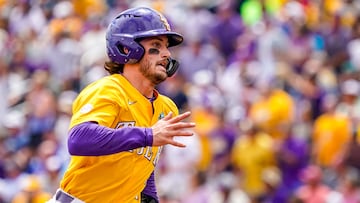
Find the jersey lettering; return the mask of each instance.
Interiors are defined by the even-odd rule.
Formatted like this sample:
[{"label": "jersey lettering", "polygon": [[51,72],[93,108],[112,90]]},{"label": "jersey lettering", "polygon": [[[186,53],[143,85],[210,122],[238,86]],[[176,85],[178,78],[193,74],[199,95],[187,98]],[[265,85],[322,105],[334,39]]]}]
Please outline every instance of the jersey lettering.
[{"label": "jersey lettering", "polygon": [[128,121],[124,122],[119,122],[116,126],[115,128],[118,129],[118,128],[127,127],[131,127],[135,126],[135,121]]},{"label": "jersey lettering", "polygon": [[156,165],[159,160],[160,156],[163,146],[162,146],[160,147],[159,147],[156,155],[153,161],[153,165]]},{"label": "jersey lettering", "polygon": [[144,147],[139,148],[137,149],[137,153],[138,155],[142,155],[144,151]]},{"label": "jersey lettering", "polygon": [[144,157],[150,161],[152,157],[153,153],[152,151],[152,147],[147,147],[146,151],[144,155]]},{"label": "jersey lettering", "polygon": [[[150,146],[146,146],[148,147],[144,147],[138,148],[134,150],[129,150],[129,152],[134,153],[136,153],[138,155],[143,155],[144,157],[145,158],[149,161],[151,161],[151,158],[152,160],[154,156],[152,155],[154,155],[152,149],[154,149]],[[159,156],[160,155],[161,147],[159,147],[159,149],[157,153],[155,158],[154,159],[159,159],[158,155]],[[155,163],[156,165],[157,161],[158,160],[153,160],[153,164]]]}]

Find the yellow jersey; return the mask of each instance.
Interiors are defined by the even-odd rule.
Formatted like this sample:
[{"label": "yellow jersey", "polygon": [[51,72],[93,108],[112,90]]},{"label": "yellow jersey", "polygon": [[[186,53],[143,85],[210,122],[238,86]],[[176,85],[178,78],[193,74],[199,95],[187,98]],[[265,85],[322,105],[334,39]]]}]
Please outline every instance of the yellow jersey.
[{"label": "yellow jersey", "polygon": [[[162,147],[158,147],[148,146],[108,155],[98,156],[71,156],[71,160],[62,180],[60,186],[64,191],[88,203],[94,202],[97,203],[101,202],[112,203],[110,202],[123,203],[140,202],[140,193],[145,188],[147,180],[153,172],[160,155]],[[170,112],[178,116],[178,110],[174,102],[167,97],[160,94],[155,90],[156,99],[152,102],[144,96],[128,82],[126,78],[119,74],[115,74],[105,77],[85,87],[73,103],[73,115],[69,129],[83,122],[94,121],[100,125],[112,128],[119,128],[136,126],[139,127],[150,127]]]}]

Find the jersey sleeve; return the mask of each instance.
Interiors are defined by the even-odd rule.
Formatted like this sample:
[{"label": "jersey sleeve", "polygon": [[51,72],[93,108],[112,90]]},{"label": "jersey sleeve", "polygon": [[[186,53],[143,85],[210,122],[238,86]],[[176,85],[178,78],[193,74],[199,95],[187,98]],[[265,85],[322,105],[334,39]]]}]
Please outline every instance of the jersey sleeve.
[{"label": "jersey sleeve", "polygon": [[[96,156],[107,155],[129,150],[135,149],[141,147],[148,146],[152,146],[153,136],[151,128],[145,128],[137,127],[114,129],[98,125],[98,124],[90,122],[86,122],[75,126],[71,129],[69,133],[68,144],[69,153],[72,155],[85,156]],[[129,133],[132,136],[128,136]]]}]

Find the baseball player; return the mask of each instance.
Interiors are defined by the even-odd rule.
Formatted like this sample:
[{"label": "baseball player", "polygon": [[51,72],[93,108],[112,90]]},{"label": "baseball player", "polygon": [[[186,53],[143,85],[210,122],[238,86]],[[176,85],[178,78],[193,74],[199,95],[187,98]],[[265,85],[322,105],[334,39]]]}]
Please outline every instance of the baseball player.
[{"label": "baseball player", "polygon": [[141,7],[126,10],[120,13],[108,26],[106,38],[107,44],[107,53],[110,60],[103,66],[111,74],[85,87],[73,104],[73,114],[69,130],[68,145],[71,160],[58,189],[50,202],[73,203],[79,202],[94,203],[128,203],[143,202],[154,203],[158,202],[154,176],[154,169],[158,161],[163,145],[169,144],[179,147],[185,147],[185,145],[174,140],[174,136],[189,136],[193,134],[189,128],[193,128],[195,123],[183,121],[190,116],[190,111],[179,115],[177,107],[172,100],[156,91],[155,86],[174,74],[179,65],[177,61],[171,58],[169,47],[178,45],[183,41],[183,37],[178,33],[171,31],[169,24],[162,14],[150,8]]}]

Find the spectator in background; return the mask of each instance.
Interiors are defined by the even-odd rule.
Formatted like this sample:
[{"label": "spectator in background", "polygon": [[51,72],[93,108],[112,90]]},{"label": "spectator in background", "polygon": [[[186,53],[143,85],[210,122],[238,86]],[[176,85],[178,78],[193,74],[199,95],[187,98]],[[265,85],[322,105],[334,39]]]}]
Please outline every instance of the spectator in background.
[{"label": "spectator in background", "polygon": [[191,181],[189,185],[189,189],[190,193],[187,195],[182,197],[180,202],[183,203],[206,203],[210,201],[209,193],[211,192],[211,188],[206,184],[208,180],[207,179],[207,174],[203,172],[199,171],[195,171],[192,175]]},{"label": "spectator in background", "polygon": [[324,113],[315,120],[311,139],[312,141],[312,157],[314,162],[320,166],[326,168],[333,170],[337,167],[344,157],[346,148],[350,142],[352,134],[351,129],[351,123],[350,119],[346,116],[336,113],[335,110],[338,100],[335,95],[330,94],[326,96],[325,95],[322,105]]},{"label": "spectator in background", "polygon": [[211,29],[211,41],[217,48],[225,59],[227,62],[229,58],[235,51],[236,38],[244,32],[244,25],[241,18],[239,14],[235,12],[232,1],[224,1],[224,3],[218,5],[215,10],[216,14],[215,23],[214,21],[213,26]]},{"label": "spectator in background", "polygon": [[292,194],[301,184],[300,175],[303,170],[308,164],[310,160],[310,156],[309,149],[310,151],[309,141],[309,137],[304,137],[299,130],[300,125],[295,124],[290,126],[282,142],[278,142],[276,148],[276,158],[281,176],[281,181],[278,183],[277,188],[282,195],[283,200],[290,200]]},{"label": "spectator in background", "polygon": [[39,177],[40,181],[43,185],[43,190],[51,194],[55,193],[58,188],[58,185],[60,181],[66,166],[68,162],[64,161],[62,156],[58,154],[54,154],[49,156],[44,160],[44,171],[40,172],[35,173]]},{"label": "spectator in background", "polygon": [[301,177],[303,184],[297,190],[294,194],[294,195],[304,203],[322,203],[327,202],[331,193],[331,188],[322,182],[322,172],[320,167],[316,165],[310,165],[302,171]]},{"label": "spectator in background", "polygon": [[346,45],[346,55],[344,60],[344,64],[343,71],[348,74],[354,73],[358,73],[360,70],[360,60],[359,56],[360,36],[360,17],[358,17],[358,18],[353,25],[351,31],[351,35],[349,41]]},{"label": "spectator in background", "polygon": [[280,87],[276,86],[274,82],[269,84],[262,80],[257,81],[257,89],[260,94],[258,99],[254,101],[249,108],[249,116],[252,120],[257,125],[263,130],[275,139],[282,140],[287,132],[287,128],[289,128],[289,125],[294,121],[295,117],[295,113],[294,98]]},{"label": "spectator in background", "polygon": [[205,40],[205,36],[200,33],[197,35],[193,35],[187,40],[185,45],[178,53],[179,60],[183,62],[180,64],[179,73],[185,76],[186,82],[194,83],[198,83],[199,79],[195,77],[197,72],[204,71],[209,71],[214,76],[216,76],[217,72],[222,69],[223,64],[224,65],[225,61],[218,49],[212,44]]},{"label": "spectator in background", "polygon": [[41,70],[40,70],[32,75],[31,82],[31,87],[26,97],[25,102],[26,107],[25,108],[27,120],[27,124],[25,128],[26,132],[29,137],[29,145],[35,152],[37,148],[46,137],[48,133],[52,132],[55,124],[56,118],[56,106],[55,95],[52,90],[48,87],[49,73]]},{"label": "spectator in background", "polygon": [[[64,91],[57,95],[57,106],[56,104],[57,110],[57,117],[56,122],[54,125],[54,129],[55,137],[59,142],[61,146],[61,148],[66,149],[67,147],[67,127],[70,123],[72,112],[72,104],[78,94],[78,93],[72,90],[67,90],[69,91]],[[67,151],[63,153],[67,153]]]},{"label": "spectator in background", "polygon": [[186,39],[190,40],[189,42],[192,43],[191,41],[197,41],[201,43],[209,43],[210,37],[209,33],[213,24],[213,22],[217,19],[214,13],[210,11],[210,9],[203,5],[206,4],[205,1],[191,1],[191,0],[187,2],[188,6],[189,4],[188,9],[184,9],[185,15],[188,18],[183,19],[184,21],[179,28],[181,29],[183,34]]},{"label": "spectator in background", "polygon": [[159,85],[159,91],[167,95],[172,99],[179,109],[180,112],[184,112],[190,108],[189,103],[189,96],[187,92],[188,90],[188,85],[189,85],[186,81],[186,77],[180,73],[176,73],[173,77],[169,78],[165,84]]},{"label": "spectator in background", "polygon": [[196,133],[199,136],[201,144],[201,155],[202,155],[199,166],[199,170],[206,170],[210,167],[213,156],[213,152],[211,146],[211,137],[210,139],[211,132],[217,128],[219,124],[219,116],[223,109],[226,103],[219,88],[215,84],[214,78],[216,78],[212,72],[204,70],[200,70],[194,74],[194,78],[197,78],[195,82],[190,87],[187,92],[189,96],[189,104],[192,109],[192,117],[193,121],[197,124],[195,128]]},{"label": "spectator in background", "polygon": [[269,203],[288,203],[289,198],[288,198],[291,193],[291,192],[284,190],[280,187],[282,180],[282,175],[280,170],[276,167],[267,167],[262,173],[262,179],[265,184],[265,192],[260,196],[255,199],[255,202],[259,202],[260,203],[264,202]]},{"label": "spectator in background", "polygon": [[194,172],[199,170],[198,166],[200,162],[202,155],[200,150],[201,146],[200,138],[196,134],[192,137],[180,138],[175,139],[180,142],[185,144],[188,147],[179,149],[177,148],[164,146],[162,158],[159,162],[160,166],[157,175],[160,175],[158,180],[159,184],[158,186],[159,192],[162,196],[170,197],[170,198],[178,201],[182,198],[187,196],[191,191],[191,181],[193,177]]},{"label": "spectator in background", "polygon": [[[343,73],[344,71],[342,67],[343,63],[347,58],[347,47],[349,42],[351,38],[351,31],[348,27],[342,26],[341,21],[342,16],[337,14],[329,15],[331,19],[323,23],[328,23],[328,26],[323,26],[323,30],[319,30],[325,41],[325,51],[327,55],[328,61],[327,59],[327,64],[334,68],[338,73]],[[326,0],[330,3],[332,1]]]},{"label": "spectator in background", "polygon": [[3,142],[4,146],[3,150],[7,153],[13,153],[29,145],[30,140],[24,129],[26,125],[26,118],[24,114],[24,113],[19,110],[13,110],[9,112],[4,116],[3,129],[5,138]]},{"label": "spectator in background", "polygon": [[[4,115],[8,110],[8,106],[11,105],[10,102],[10,95],[9,91],[10,87],[9,76],[9,69],[10,69],[8,61],[9,60],[6,56],[9,51],[7,48],[10,35],[7,31],[7,26],[8,22],[6,18],[0,17],[0,93],[5,98],[0,101],[0,115]],[[0,130],[1,128],[1,123],[5,121],[3,118],[0,118]]]},{"label": "spectator in background", "polygon": [[227,122],[225,115],[225,111],[219,113],[218,118],[219,116],[218,124],[209,134],[210,145],[212,150],[212,157],[211,164],[207,170],[211,176],[216,176],[223,172],[227,172],[232,170],[231,158],[231,154],[237,134],[238,126],[231,122]]},{"label": "spectator in background", "polygon": [[235,52],[228,61],[229,64],[218,72],[217,77],[217,84],[226,100],[225,117],[226,122],[238,122],[246,117],[249,105],[253,103],[255,99],[257,99],[258,94],[256,89],[252,87],[256,80],[257,82],[261,73],[262,69],[254,53],[256,52],[256,46],[253,37],[255,37],[252,33],[246,32],[237,38],[237,48]]},{"label": "spectator in background", "polygon": [[30,175],[24,179],[22,185],[22,190],[18,193],[15,196],[11,203],[24,203],[28,202],[35,203],[42,203],[46,202],[50,197],[51,199],[51,193],[45,192],[41,183],[38,177],[34,175]]},{"label": "spectator in background", "polygon": [[30,0],[23,0],[21,1],[17,1],[14,6],[9,13],[9,27],[10,33],[18,36],[23,37],[30,35],[34,32],[38,35],[45,31],[43,30],[47,23],[45,15],[40,6],[39,2],[34,2]]},{"label": "spectator in background", "polygon": [[86,1],[72,1],[73,5],[73,9],[75,14],[80,17],[84,20],[86,21],[89,20],[95,16],[104,15],[110,5],[108,5],[105,3],[110,1],[103,2],[105,1],[99,0],[88,0]]},{"label": "spectator in background", "polygon": [[219,174],[214,178],[214,188],[212,192],[210,192],[208,202],[211,203],[249,203],[252,201],[251,200],[247,193],[237,184],[237,180],[234,174],[233,174],[229,172],[223,172]]},{"label": "spectator in background", "polygon": [[266,168],[276,166],[276,163],[274,147],[274,138],[265,132],[256,123],[249,121],[242,123],[241,133],[236,140],[231,154],[231,158],[234,169],[234,171],[237,175],[238,180],[240,183],[240,187],[252,198],[256,198],[264,195],[265,191],[265,185],[262,179],[262,173]]},{"label": "spectator in background", "polygon": [[336,112],[343,115],[347,117],[351,120],[351,134],[355,134],[356,132],[356,126],[360,121],[360,99],[359,101],[360,86],[359,82],[355,79],[346,79],[346,80],[340,83],[339,91],[340,89],[339,97],[339,101],[335,108]]},{"label": "spectator in background", "polygon": [[103,62],[106,58],[106,43],[103,39],[105,38],[106,30],[103,25],[105,20],[95,14],[93,14],[84,24],[84,30],[79,40],[79,44],[80,48],[83,52],[79,55],[79,67],[78,72],[76,72],[72,79],[74,82],[75,87],[71,88],[69,86],[67,90],[75,89],[77,93],[81,89],[88,84],[106,75],[106,72],[103,67]]},{"label": "spectator in background", "polygon": [[4,164],[5,168],[5,178],[0,179],[0,189],[1,187],[0,194],[0,201],[9,202],[11,202],[15,196],[15,195],[21,191],[21,186],[26,175],[23,171],[23,168],[16,162],[15,161],[16,156],[14,155],[11,157],[7,157]]},{"label": "spectator in background", "polygon": [[84,51],[80,45],[80,40],[84,30],[84,21],[74,13],[73,5],[71,1],[58,1],[53,8],[54,19],[53,17],[48,24],[47,31],[50,33],[51,37],[48,42],[48,45],[46,51],[46,60],[49,65],[49,70],[52,77],[52,84],[57,88],[53,90],[57,92],[62,90],[75,89],[77,88],[80,59],[81,53]]},{"label": "spectator in background", "polygon": [[[105,25],[120,12],[136,5],[150,5],[171,17],[171,23],[185,35],[184,44],[173,51],[174,58],[180,58],[181,69],[185,71],[159,86],[159,90],[172,97],[179,108],[193,111],[193,117],[199,125],[196,130],[201,144],[198,150],[201,155],[199,163],[188,167],[199,169],[207,180],[201,188],[205,191],[216,192],[220,198],[227,192],[243,188],[229,184],[220,191],[214,180],[218,175],[232,167],[226,167],[226,153],[235,149],[230,140],[234,131],[237,139],[244,138],[237,126],[239,121],[248,119],[249,113],[261,94],[259,83],[274,90],[271,81],[281,85],[276,87],[290,96],[294,107],[294,119],[281,127],[285,137],[273,146],[276,157],[276,165],[282,173],[281,184],[266,185],[263,197],[270,201],[274,192],[292,191],[300,185],[299,178],[287,174],[298,172],[307,161],[305,157],[313,151],[317,154],[311,161],[315,161],[320,154],[330,157],[335,148],[345,149],[343,158],[339,158],[335,165],[320,165],[326,185],[344,194],[344,201],[356,201],[358,187],[352,172],[346,172],[350,167],[352,171],[360,171],[360,134],[357,111],[358,93],[354,84],[359,83],[359,1],[349,0],[323,0],[319,1],[299,0],[240,0],[156,1],[138,0],[134,1],[98,0],[77,1],[73,0],[32,0],[10,1],[0,0],[0,91],[2,96],[0,114],[3,121],[0,130],[0,195],[4,202],[11,202],[13,195],[20,187],[20,177],[36,172],[46,184],[47,189],[52,189],[52,185],[63,172],[67,152],[63,129],[68,121],[71,109],[64,110],[64,105],[46,105],[44,97],[29,99],[25,95],[35,95],[31,85],[38,72],[47,71],[49,83],[43,84],[43,88],[54,93],[52,97],[62,103],[67,92],[76,93],[87,84],[106,74],[103,69],[105,41],[99,41],[104,35]],[[30,138],[26,130],[35,121],[25,122],[21,117],[37,108],[53,112],[54,129],[37,117],[38,126],[47,128],[44,139],[38,139],[36,150],[43,149],[49,139],[59,147],[57,153],[40,161],[39,154],[31,153],[27,146]],[[332,135],[339,117],[323,116],[322,102],[329,93],[340,99],[335,111],[351,120],[349,144],[338,144],[339,140],[347,138],[345,127]],[[261,120],[274,111],[272,105],[264,105],[258,113]],[[329,153],[321,146],[326,140],[327,133],[335,137],[328,142]],[[226,137],[223,126],[235,127]],[[162,196],[169,202],[177,201],[176,197]],[[335,200],[340,196],[332,190],[329,195]],[[40,106],[26,109],[29,103]],[[314,130],[323,132],[313,138]],[[170,168],[170,164],[162,163],[163,168]],[[274,102],[276,108],[285,104]],[[181,154],[181,157],[191,157],[191,154]]]},{"label": "spectator in background", "polygon": [[338,183],[335,189],[339,191],[343,196],[343,202],[341,203],[356,203],[360,202],[360,181],[359,170],[355,168],[351,167],[346,167],[343,174]]},{"label": "spectator in background", "polygon": [[346,148],[346,153],[345,153],[343,161],[341,163],[343,167],[349,167],[354,168],[358,171],[360,172],[360,145],[359,136],[360,138],[359,132],[360,134],[359,124],[357,125],[357,129],[356,131],[352,136],[348,146]]}]

